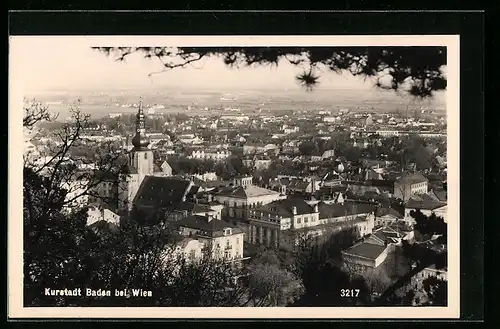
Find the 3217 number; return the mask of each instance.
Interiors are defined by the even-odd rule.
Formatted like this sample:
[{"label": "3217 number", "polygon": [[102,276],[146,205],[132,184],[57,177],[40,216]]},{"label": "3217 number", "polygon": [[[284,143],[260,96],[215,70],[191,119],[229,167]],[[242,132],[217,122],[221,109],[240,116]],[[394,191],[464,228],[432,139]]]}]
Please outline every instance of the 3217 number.
[{"label": "3217 number", "polygon": [[340,296],[343,297],[358,297],[360,292],[360,289],[341,289],[340,292]]}]

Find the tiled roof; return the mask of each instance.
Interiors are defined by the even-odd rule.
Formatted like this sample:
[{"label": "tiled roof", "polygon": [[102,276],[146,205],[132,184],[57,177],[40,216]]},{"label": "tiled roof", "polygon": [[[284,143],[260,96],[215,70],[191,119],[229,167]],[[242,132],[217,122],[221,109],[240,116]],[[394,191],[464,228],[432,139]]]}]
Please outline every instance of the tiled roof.
[{"label": "tiled roof", "polygon": [[427,193],[433,200],[437,201],[446,202],[447,200],[447,191],[445,190],[432,190]]},{"label": "tiled roof", "polygon": [[208,206],[191,202],[182,202],[176,205],[175,206],[175,210],[182,211],[187,211],[191,213],[200,213],[209,212],[213,211]]},{"label": "tiled roof", "polygon": [[138,206],[155,207],[163,208],[164,207],[170,207],[183,201],[183,197],[188,193],[192,183],[191,181],[167,177],[145,176],[135,197],[133,203]]},{"label": "tiled roof", "polygon": [[431,200],[429,199],[424,199],[413,197],[408,200],[408,201],[405,206],[405,208],[412,209],[433,210],[446,206],[445,202]]},{"label": "tiled roof", "polygon": [[398,179],[397,180],[398,183],[401,184],[416,184],[426,182],[428,182],[428,179],[420,173],[416,172],[417,173],[408,174],[404,175]]},{"label": "tiled roof", "polygon": [[392,208],[382,207],[378,208],[377,207],[375,214],[376,217],[381,217],[383,216],[390,215],[396,218],[403,218],[403,215],[399,213],[399,212]]},{"label": "tiled roof", "polygon": [[226,228],[231,228],[234,233],[242,233],[241,229],[230,223],[223,220],[215,219],[208,221],[208,217],[197,215],[193,215],[184,218],[176,222],[175,221],[175,225],[179,227],[184,227],[194,229],[211,233],[219,232]]},{"label": "tiled roof", "polygon": [[371,204],[363,203],[346,202],[343,204],[336,204],[338,203],[331,204],[327,204],[321,201],[318,205],[320,213],[320,219],[334,218],[339,217],[356,215],[361,214],[369,214],[375,212],[375,206]]},{"label": "tiled roof", "polygon": [[288,199],[278,200],[265,205],[258,208],[257,211],[264,211],[270,213],[274,213],[280,215],[284,217],[291,217],[293,213],[292,212],[293,207],[296,207],[298,215],[302,215],[307,214],[314,213],[314,208],[301,199],[297,199],[291,198],[293,199]]},{"label": "tiled roof", "polygon": [[352,255],[367,259],[374,260],[378,257],[386,250],[386,246],[380,246],[378,245],[362,242],[360,243],[355,245],[342,252],[349,255]]},{"label": "tiled roof", "polygon": [[337,185],[335,186],[321,187],[320,189],[315,192],[315,196],[318,196],[328,194],[333,195],[333,194],[338,192],[343,193],[345,193],[347,189],[347,186],[345,185]]},{"label": "tiled roof", "polygon": [[278,192],[263,188],[253,185],[248,186],[244,187],[241,186],[222,190],[219,194],[221,196],[225,196],[229,197],[245,199],[251,197],[255,197],[276,194],[280,194]]},{"label": "tiled roof", "polygon": [[428,180],[431,181],[446,181],[446,175],[434,173],[431,173],[427,175]]},{"label": "tiled roof", "polygon": [[383,227],[373,232],[373,234],[371,235],[375,236],[384,242],[398,242],[395,239],[401,238],[403,233],[398,230],[396,230],[391,227]]}]

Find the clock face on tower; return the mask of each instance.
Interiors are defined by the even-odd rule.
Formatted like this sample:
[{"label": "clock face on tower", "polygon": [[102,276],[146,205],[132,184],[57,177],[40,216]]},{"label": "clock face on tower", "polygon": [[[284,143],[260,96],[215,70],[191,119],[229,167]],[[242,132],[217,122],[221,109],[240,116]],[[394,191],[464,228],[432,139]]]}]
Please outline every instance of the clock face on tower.
[{"label": "clock face on tower", "polygon": [[140,132],[140,129],[135,130],[138,132]]}]

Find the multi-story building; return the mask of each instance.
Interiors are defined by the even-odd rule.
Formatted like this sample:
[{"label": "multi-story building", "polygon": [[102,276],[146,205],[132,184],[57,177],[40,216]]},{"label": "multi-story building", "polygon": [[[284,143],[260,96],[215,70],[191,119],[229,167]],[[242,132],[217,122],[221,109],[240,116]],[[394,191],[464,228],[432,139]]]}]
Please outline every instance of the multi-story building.
[{"label": "multi-story building", "polygon": [[243,259],[243,248],[244,234],[240,229],[225,221],[209,216],[191,215],[175,223],[181,235],[192,240],[197,240],[198,243],[189,242],[189,248],[188,254],[189,258],[196,259],[201,257],[204,252],[210,252],[212,257],[217,259],[232,260]]},{"label": "multi-story building", "polygon": [[429,216],[433,213],[438,217],[442,217],[445,223],[447,223],[447,203],[445,202],[424,198],[417,196],[412,196],[405,205],[405,211],[404,220],[408,222],[410,225],[415,223],[415,220],[411,216],[411,212],[415,210],[420,210],[424,215]]},{"label": "multi-story building", "polygon": [[404,218],[404,216],[394,209],[392,208],[382,207],[378,207],[375,213],[375,227],[390,225]]},{"label": "multi-story building", "polygon": [[296,177],[282,177],[278,176],[276,179],[270,182],[270,186],[281,191],[285,191],[288,193],[314,193],[320,189],[322,180],[311,177],[302,178]]},{"label": "multi-story building", "polygon": [[190,156],[189,157],[193,159],[199,159],[208,160],[208,159],[216,161],[221,161],[225,160],[231,156],[231,152],[227,150],[193,150]]},{"label": "multi-story building", "polygon": [[243,146],[243,154],[257,154],[266,153],[269,155],[278,155],[280,151],[280,147],[274,144],[254,144],[248,143]]},{"label": "multi-story building", "polygon": [[262,170],[269,168],[272,162],[272,161],[269,157],[265,156],[249,155],[251,156],[245,156],[242,160],[243,164],[247,167],[251,169]]},{"label": "multi-story building", "polygon": [[437,269],[435,265],[432,265],[427,267],[418,273],[417,276],[419,280],[424,280],[433,277],[437,278],[438,280],[447,281],[447,268]]},{"label": "multi-story building", "polygon": [[362,236],[371,233],[374,226],[373,205],[364,205],[360,207],[349,205],[319,203],[311,204],[301,199],[288,199],[275,201],[251,211],[246,226],[247,239],[250,243],[261,244],[271,247],[276,247],[282,245],[291,245],[299,243],[302,239],[312,237],[318,238],[327,236],[345,228],[352,227]]},{"label": "multi-story building", "polygon": [[428,192],[428,179],[420,173],[416,172],[417,173],[407,174],[397,179],[394,183],[394,196],[406,202],[414,195],[424,194]]},{"label": "multi-story building", "polygon": [[366,267],[375,268],[382,264],[390,253],[394,252],[396,246],[401,245],[402,241],[411,238],[411,232],[403,232],[397,228],[386,226],[378,229],[371,234],[366,236],[363,240],[355,244],[341,253],[344,261],[347,264],[351,267]]},{"label": "multi-story building", "polygon": [[259,207],[255,210],[251,210],[248,220],[248,241],[251,243],[275,247],[279,246],[281,237],[280,232],[291,229],[297,229],[319,225],[319,211],[317,206],[311,206],[301,199],[284,199],[275,201]]},{"label": "multi-story building", "polygon": [[225,207],[223,216],[239,219],[245,219],[248,215],[248,210],[270,203],[277,200],[285,199],[287,197],[278,192],[253,185],[251,176],[245,176],[243,177],[235,178],[232,186],[224,189],[215,195],[215,199]]}]

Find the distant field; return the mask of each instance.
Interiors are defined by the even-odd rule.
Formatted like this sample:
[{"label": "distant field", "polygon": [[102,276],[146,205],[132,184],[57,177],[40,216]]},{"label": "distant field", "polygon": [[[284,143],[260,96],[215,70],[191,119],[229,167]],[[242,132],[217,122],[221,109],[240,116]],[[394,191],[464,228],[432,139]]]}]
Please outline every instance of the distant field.
[{"label": "distant field", "polygon": [[[102,117],[114,112],[129,113],[135,112],[136,108],[124,108],[112,105],[105,106],[106,103],[111,104],[137,103],[140,96],[142,96],[145,104],[163,104],[166,109],[156,110],[160,113],[172,113],[181,112],[196,115],[208,112],[204,111],[186,111],[188,106],[195,108],[207,107],[213,109],[230,108],[240,108],[242,112],[253,111],[258,108],[265,110],[328,110],[335,111],[345,107],[355,111],[377,111],[390,112],[399,110],[403,111],[408,106],[410,110],[422,107],[437,110],[444,110],[444,101],[442,95],[432,100],[418,101],[408,97],[401,97],[390,91],[326,90],[317,90],[310,92],[299,90],[288,91],[284,90],[266,91],[256,91],[252,90],[227,93],[219,91],[168,91],[154,91],[99,92],[48,92],[27,96],[43,102],[54,102],[59,101],[64,104],[50,104],[50,109],[55,112],[59,112],[61,117],[69,116],[68,105],[80,97],[82,102],[81,109],[95,117]],[[214,114],[214,110],[207,113]]]}]

